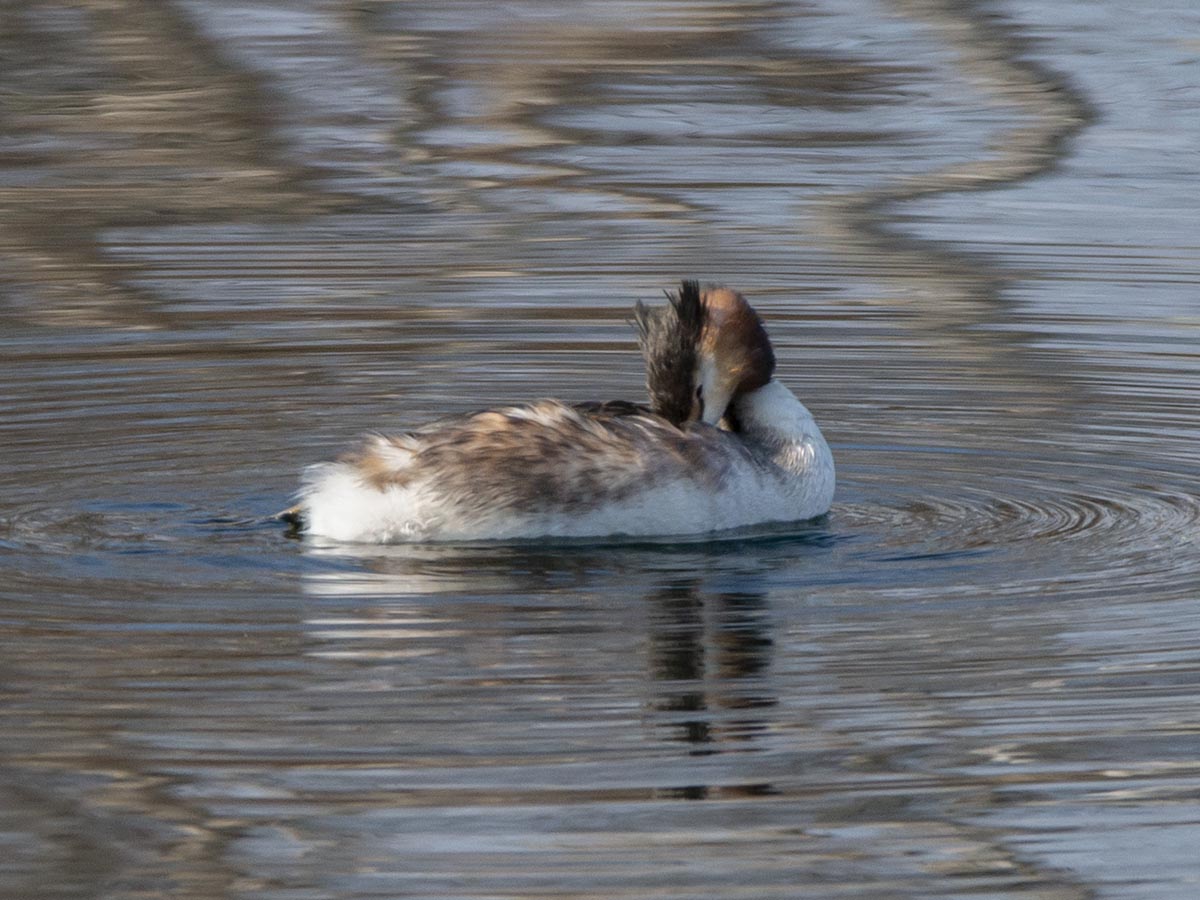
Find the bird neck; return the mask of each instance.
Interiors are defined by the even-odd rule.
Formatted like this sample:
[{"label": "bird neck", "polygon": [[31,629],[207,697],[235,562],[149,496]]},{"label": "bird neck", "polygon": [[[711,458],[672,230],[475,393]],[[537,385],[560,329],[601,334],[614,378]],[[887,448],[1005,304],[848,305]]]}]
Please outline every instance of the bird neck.
[{"label": "bird neck", "polygon": [[792,392],[773,377],[767,384],[760,388],[737,396],[733,401],[733,409],[742,433],[749,438],[767,442],[788,444],[819,436],[820,432],[811,414]]}]

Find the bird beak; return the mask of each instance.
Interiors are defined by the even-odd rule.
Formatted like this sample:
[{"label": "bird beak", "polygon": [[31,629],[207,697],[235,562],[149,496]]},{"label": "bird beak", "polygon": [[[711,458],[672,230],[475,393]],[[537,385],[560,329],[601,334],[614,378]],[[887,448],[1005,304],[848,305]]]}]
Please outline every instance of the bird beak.
[{"label": "bird beak", "polygon": [[736,386],[728,376],[720,373],[711,359],[704,359],[700,365],[697,380],[701,389],[700,398],[702,403],[701,420],[710,425],[717,425],[723,416],[734,394]]}]

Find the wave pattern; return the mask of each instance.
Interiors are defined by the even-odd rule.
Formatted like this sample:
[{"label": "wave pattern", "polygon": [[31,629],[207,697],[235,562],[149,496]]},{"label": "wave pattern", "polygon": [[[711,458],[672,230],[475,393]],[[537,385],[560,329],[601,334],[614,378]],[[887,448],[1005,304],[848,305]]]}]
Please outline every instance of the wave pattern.
[{"label": "wave pattern", "polygon": [[[1133,18],[1122,3],[795,2],[365,3],[111,0],[15,9],[0,36],[0,354],[0,833],[0,894],[304,897],[953,897],[1193,897],[1200,503],[1195,212],[1189,205],[1199,125],[1186,9]],[[349,548],[290,541],[267,518],[286,504],[303,466],[334,454],[364,430],[402,428],[446,413],[539,396],[637,399],[643,390],[628,311],[687,274],[741,286],[768,320],[784,377],[815,412],[838,457],[840,493],[826,520],[709,540],[599,545]]]}]

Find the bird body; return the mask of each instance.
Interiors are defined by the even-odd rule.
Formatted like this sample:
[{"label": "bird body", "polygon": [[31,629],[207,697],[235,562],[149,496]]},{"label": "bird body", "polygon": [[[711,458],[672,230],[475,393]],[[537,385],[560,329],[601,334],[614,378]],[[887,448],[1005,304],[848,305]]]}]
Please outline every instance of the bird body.
[{"label": "bird body", "polygon": [[337,461],[310,467],[293,513],[305,533],[343,541],[370,543],[690,535],[813,517],[829,511],[835,482],[832,454],[810,412],[773,375],[774,357],[759,318],[740,295],[719,287],[702,293],[694,282],[686,282],[666,309],[653,311],[639,305],[637,315],[653,408],[620,402],[574,404],[545,400],[449,418],[401,434],[372,436]]},{"label": "bird body", "polygon": [[[832,457],[816,423],[801,404],[776,381],[740,403],[747,411],[742,436],[699,421],[681,428],[643,408],[608,410],[601,406],[574,406],[551,400],[486,411],[399,435],[369,437],[358,449],[336,462],[315,466],[308,474],[302,502],[306,531],[338,540],[380,543],[409,541],[686,535],[736,528],[763,522],[805,519],[827,511],[834,486]],[[758,427],[757,414],[783,405],[791,428]]]}]

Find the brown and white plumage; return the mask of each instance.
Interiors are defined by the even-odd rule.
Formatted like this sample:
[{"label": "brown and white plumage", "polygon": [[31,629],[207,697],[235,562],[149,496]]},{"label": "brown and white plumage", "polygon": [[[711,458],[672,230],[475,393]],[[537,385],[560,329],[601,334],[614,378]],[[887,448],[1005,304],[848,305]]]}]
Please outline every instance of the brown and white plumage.
[{"label": "brown and white plumage", "polygon": [[376,542],[693,534],[766,522],[804,519],[827,511],[833,488],[832,458],[814,422],[792,394],[771,378],[775,360],[759,318],[736,292],[685,282],[666,308],[653,311],[639,304],[636,314],[652,409],[624,402],[569,404],[549,399],[439,421],[403,434],[373,436],[337,461],[309,469],[295,514],[307,533],[348,541]]}]

